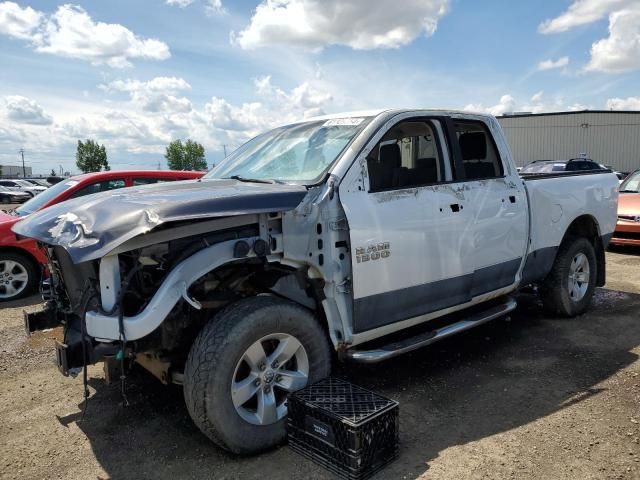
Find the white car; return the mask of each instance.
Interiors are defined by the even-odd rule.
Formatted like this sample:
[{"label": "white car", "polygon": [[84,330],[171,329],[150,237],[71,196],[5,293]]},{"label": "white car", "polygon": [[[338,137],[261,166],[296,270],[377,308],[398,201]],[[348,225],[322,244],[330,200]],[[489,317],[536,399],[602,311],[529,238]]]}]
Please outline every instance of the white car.
[{"label": "white car", "polygon": [[28,193],[32,197],[38,194],[47,189],[46,187],[42,186],[35,185],[27,181],[19,179],[0,179],[0,185],[14,190],[19,190]]},{"label": "white car", "polygon": [[25,192],[19,190],[8,188],[9,187],[0,186],[0,204],[8,204],[23,203],[29,200],[32,196]]},{"label": "white car", "polygon": [[182,384],[189,414],[211,440],[236,453],[255,453],[284,440],[288,394],[330,375],[332,356],[343,362],[375,363],[418,348],[508,314],[518,305],[513,295],[522,287],[538,284],[541,301],[554,317],[578,315],[588,310],[595,288],[605,283],[605,251],[617,222],[618,178],[608,170],[518,175],[502,128],[493,116],[441,110],[391,110],[319,117],[276,128],[247,142],[199,180],[134,188],[64,202],[36,212],[13,227],[14,232],[46,244],[49,257],[48,311],[25,314],[28,332],[65,321],[64,343],[56,345],[58,366],[63,374],[77,374],[86,364],[104,361],[107,367],[137,362],[165,383]]}]

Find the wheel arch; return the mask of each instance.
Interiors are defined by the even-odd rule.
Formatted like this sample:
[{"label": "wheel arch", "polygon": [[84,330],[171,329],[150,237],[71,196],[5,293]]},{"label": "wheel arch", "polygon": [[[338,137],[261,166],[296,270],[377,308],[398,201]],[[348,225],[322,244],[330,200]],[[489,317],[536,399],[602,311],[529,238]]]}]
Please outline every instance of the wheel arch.
[{"label": "wheel arch", "polygon": [[27,260],[31,262],[36,271],[41,271],[40,264],[33,254],[27,250],[19,247],[11,246],[2,246],[0,249],[0,254],[5,253],[11,253],[20,255],[24,256]]},{"label": "wheel arch", "polygon": [[[251,272],[246,276],[251,278],[252,282],[261,287],[261,291],[254,292],[255,295],[267,293],[286,299],[303,307],[315,313],[320,321],[326,326],[326,313],[323,306],[324,294],[323,290],[325,283],[322,278],[315,278],[308,273],[312,266],[304,264],[290,264],[286,262],[274,261],[257,263],[254,257],[240,260],[230,261],[212,269],[192,282],[189,288],[207,281],[207,278],[218,275],[226,270],[235,269],[239,267],[246,267]],[[241,285],[234,285],[243,296],[253,296],[246,293]]]},{"label": "wheel arch", "polygon": [[584,214],[575,218],[569,225],[566,230],[560,245],[564,244],[568,239],[578,237],[585,238],[591,242],[594,248],[596,254],[597,268],[597,277],[596,286],[602,286],[606,283],[605,249],[603,243],[599,224],[596,218],[589,214]]}]

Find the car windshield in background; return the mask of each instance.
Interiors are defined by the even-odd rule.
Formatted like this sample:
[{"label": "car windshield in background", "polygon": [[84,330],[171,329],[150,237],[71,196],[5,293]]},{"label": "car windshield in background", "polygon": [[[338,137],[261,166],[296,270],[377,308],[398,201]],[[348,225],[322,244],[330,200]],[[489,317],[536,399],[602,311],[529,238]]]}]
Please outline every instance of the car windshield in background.
[{"label": "car windshield in background", "polygon": [[620,193],[640,193],[640,169],[627,177],[620,186]]},{"label": "car windshield in background", "polygon": [[277,181],[295,183],[315,183],[321,178],[350,142],[369,123],[370,117],[351,117],[347,118],[313,121],[280,127],[258,136],[246,143],[231,154],[210,171],[204,178],[234,178],[250,181]]},{"label": "car windshield in background", "polygon": [[572,172],[579,171],[600,170],[605,168],[594,161],[577,159],[566,162],[567,161],[538,161],[530,163],[522,168],[519,173],[524,174],[537,174],[559,172]]},{"label": "car windshield in background", "polygon": [[565,171],[565,162],[534,162],[523,167],[520,171],[520,173],[548,173],[558,171]]},{"label": "car windshield in background", "polygon": [[67,180],[56,184],[43,191],[39,194],[16,209],[15,212],[21,216],[28,215],[40,209],[51,200],[61,194],[61,193],[77,184],[79,180]]}]

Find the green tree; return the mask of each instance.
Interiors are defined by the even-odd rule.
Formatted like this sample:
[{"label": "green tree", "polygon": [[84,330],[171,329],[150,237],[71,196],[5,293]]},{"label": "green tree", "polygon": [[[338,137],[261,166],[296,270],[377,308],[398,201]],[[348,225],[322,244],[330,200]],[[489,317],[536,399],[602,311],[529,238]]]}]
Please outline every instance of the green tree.
[{"label": "green tree", "polygon": [[204,147],[200,144],[189,139],[183,144],[181,140],[174,140],[166,148],[166,152],[165,156],[169,170],[207,170],[207,165]]},{"label": "green tree", "polygon": [[106,170],[111,170],[107,160],[107,155],[105,147],[92,140],[87,140],[84,142],[78,141],[76,156],[76,164],[79,170],[85,173],[102,171],[103,167]]}]

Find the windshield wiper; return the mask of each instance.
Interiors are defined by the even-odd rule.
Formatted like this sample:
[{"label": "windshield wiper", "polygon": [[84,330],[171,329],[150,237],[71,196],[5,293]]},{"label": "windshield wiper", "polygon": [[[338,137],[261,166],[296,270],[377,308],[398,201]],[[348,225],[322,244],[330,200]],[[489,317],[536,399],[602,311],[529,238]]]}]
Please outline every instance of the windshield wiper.
[{"label": "windshield wiper", "polygon": [[628,190],[624,189],[626,190],[620,190],[619,193],[640,193],[639,191],[633,190]]},{"label": "windshield wiper", "polygon": [[229,177],[226,178],[237,180],[243,182],[252,183],[275,184],[275,183],[282,184],[285,182],[273,179],[263,179],[249,178],[243,177],[239,175],[233,175]]}]

